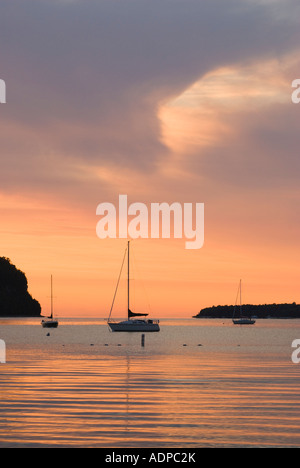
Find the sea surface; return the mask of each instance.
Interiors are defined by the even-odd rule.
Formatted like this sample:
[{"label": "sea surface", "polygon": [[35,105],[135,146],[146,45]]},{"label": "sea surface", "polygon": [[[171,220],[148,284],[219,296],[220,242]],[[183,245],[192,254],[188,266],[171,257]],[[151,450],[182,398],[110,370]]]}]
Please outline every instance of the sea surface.
[{"label": "sea surface", "polygon": [[228,320],[191,319],[179,320],[161,320],[161,333],[146,334],[144,347],[141,346],[141,333],[110,333],[105,322],[99,319],[61,319],[58,330],[42,329],[39,319],[0,319],[0,338],[6,343],[6,363],[0,364],[0,448],[56,448],[60,447],[99,448],[180,448],[221,447],[298,447],[300,443],[300,364],[292,364],[292,341],[300,338],[300,320],[258,320],[255,326],[235,326]]}]

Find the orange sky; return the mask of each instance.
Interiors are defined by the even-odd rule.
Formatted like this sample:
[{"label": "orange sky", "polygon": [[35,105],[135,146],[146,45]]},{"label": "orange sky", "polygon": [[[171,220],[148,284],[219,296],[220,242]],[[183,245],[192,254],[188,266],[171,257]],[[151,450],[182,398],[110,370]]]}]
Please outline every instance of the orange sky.
[{"label": "orange sky", "polygon": [[[67,41],[56,59],[48,42],[34,45],[41,54],[43,66],[52,61],[52,81],[36,66],[36,77],[9,42],[3,63],[7,68],[8,103],[0,107],[0,124],[2,173],[0,192],[1,227],[0,232],[1,253],[27,274],[30,293],[40,302],[45,314],[49,312],[50,274],[54,277],[55,313],[59,316],[107,316],[109,311],[127,240],[100,240],[96,235],[96,206],[102,202],[117,202],[119,194],[127,194],[130,202],[205,203],[205,246],[200,250],[184,250],[184,240],[137,240],[132,243],[135,266],[132,283],[133,308],[137,311],[150,310],[153,317],[190,317],[206,306],[234,303],[239,280],[243,278],[245,303],[300,302],[299,285],[299,130],[300,108],[291,103],[291,83],[300,69],[299,52],[293,42],[284,46],[274,45],[272,20],[268,38],[262,47],[241,41],[240,50],[228,54],[227,60],[219,58],[218,47],[199,50],[199,70],[194,70],[194,64],[185,47],[185,66],[180,61],[174,44],[174,63],[155,62],[159,48],[159,34],[169,25],[158,26],[158,44],[148,51],[152,69],[147,68],[148,61],[141,65],[141,57],[128,46],[127,61],[117,77],[106,68],[97,84],[95,60],[85,64],[86,55],[71,56],[69,65],[74,72],[70,84],[56,83],[55,65],[63,77],[64,58],[69,57]],[[103,53],[115,63],[122,56],[117,33]],[[115,313],[120,317],[126,309],[125,279],[121,285]],[[23,104],[20,99],[25,83],[17,79],[18,72],[26,78],[31,100]],[[36,58],[30,48],[32,38],[28,38],[28,48],[24,44],[24,54],[34,62]],[[134,22],[133,38],[124,33],[131,45],[141,33]],[[176,10],[178,24],[190,31],[188,25]],[[146,30],[141,39],[144,47],[148,47]],[[246,16],[239,19],[251,28],[250,19]],[[106,91],[98,102],[101,84]],[[77,101],[79,83],[84,91]],[[259,1],[252,13],[259,15]],[[262,8],[268,8],[268,3],[261,2]],[[65,9],[77,9],[70,4]],[[236,37],[241,33],[237,26]]]}]

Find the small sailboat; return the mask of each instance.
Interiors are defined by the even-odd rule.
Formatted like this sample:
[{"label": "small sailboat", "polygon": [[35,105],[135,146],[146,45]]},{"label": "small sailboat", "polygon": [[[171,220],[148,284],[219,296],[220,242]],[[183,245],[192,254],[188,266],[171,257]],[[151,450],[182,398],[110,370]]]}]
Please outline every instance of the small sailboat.
[{"label": "small sailboat", "polygon": [[[107,323],[112,331],[117,332],[159,332],[160,330],[159,321],[155,320],[147,319],[142,319],[138,318],[133,320],[134,317],[147,317],[148,314],[139,313],[135,313],[130,310],[130,241],[128,241],[128,245],[124,255],[123,261],[112,305]],[[127,287],[128,291],[127,292],[127,320],[119,322],[115,322],[111,320],[111,315],[117,291],[119,284],[122,271],[124,263],[127,252],[128,264]]]},{"label": "small sailboat", "polygon": [[234,316],[232,320],[235,325],[253,325],[257,322],[255,320],[250,317],[243,316],[242,313],[242,280],[240,280],[239,288],[238,290],[238,294],[240,301],[240,307],[239,305],[240,314],[239,318],[235,318],[234,319],[237,306],[237,299],[236,302],[234,310]]},{"label": "small sailboat", "polygon": [[51,274],[51,315],[45,321],[44,318],[41,322],[43,328],[57,328],[58,326],[58,321],[53,319],[53,279]]}]

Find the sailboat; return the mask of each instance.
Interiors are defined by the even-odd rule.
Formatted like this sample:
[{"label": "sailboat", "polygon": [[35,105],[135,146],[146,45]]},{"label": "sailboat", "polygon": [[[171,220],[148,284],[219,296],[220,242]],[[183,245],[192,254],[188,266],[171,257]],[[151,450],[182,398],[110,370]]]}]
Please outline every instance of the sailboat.
[{"label": "sailboat", "polygon": [[[235,325],[253,325],[257,322],[255,320],[250,317],[246,317],[242,315],[242,280],[240,280],[239,289],[238,288],[238,293],[240,300],[240,317],[232,320]],[[237,299],[236,302],[234,312],[234,317],[237,305]]]},{"label": "sailboat", "polygon": [[41,323],[43,328],[57,328],[58,326],[58,321],[53,319],[53,279],[51,274],[51,315],[46,320],[42,320]]},{"label": "sailboat", "polygon": [[[147,317],[148,314],[139,313],[135,313],[130,310],[130,241],[128,241],[127,249],[126,249],[120,273],[115,293],[108,320],[107,322],[111,330],[115,332],[159,332],[160,330],[159,321],[155,320],[138,318],[133,320],[134,317]],[[128,261],[127,263],[128,267],[127,282],[127,320],[119,322],[115,322],[110,319],[120,279],[126,255],[126,252]]]}]

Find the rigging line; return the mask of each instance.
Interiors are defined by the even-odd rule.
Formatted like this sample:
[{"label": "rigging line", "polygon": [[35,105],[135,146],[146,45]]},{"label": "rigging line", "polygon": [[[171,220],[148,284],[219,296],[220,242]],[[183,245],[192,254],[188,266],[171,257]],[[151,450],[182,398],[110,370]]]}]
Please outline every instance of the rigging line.
[{"label": "rigging line", "polygon": [[110,311],[109,316],[107,320],[107,322],[109,322],[113,308],[119,285],[121,277],[122,272],[124,265],[125,260],[128,247],[127,249],[126,247],[123,259],[121,268],[118,279],[114,295]]},{"label": "rigging line", "polygon": [[[239,284],[239,285],[236,298],[234,309],[233,317],[235,317],[237,305],[240,292],[241,285],[241,281]],[[240,306],[241,308],[241,303]]]}]

